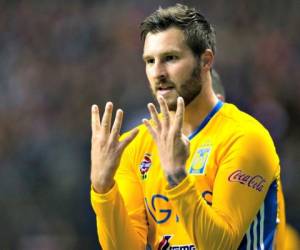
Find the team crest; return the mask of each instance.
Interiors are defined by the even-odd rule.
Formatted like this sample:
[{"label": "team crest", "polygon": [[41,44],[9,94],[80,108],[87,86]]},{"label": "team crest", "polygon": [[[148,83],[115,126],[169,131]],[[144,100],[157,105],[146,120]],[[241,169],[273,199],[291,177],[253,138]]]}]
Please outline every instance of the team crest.
[{"label": "team crest", "polygon": [[139,169],[143,180],[147,178],[147,174],[149,170],[149,169],[151,166],[152,162],[150,156],[151,158],[151,154],[147,153],[144,156],[143,160],[142,161],[139,166]]},{"label": "team crest", "polygon": [[204,146],[206,147],[202,147],[198,148],[194,156],[189,172],[190,174],[199,175],[203,175],[205,172],[206,165],[211,151],[211,147],[209,146]]}]

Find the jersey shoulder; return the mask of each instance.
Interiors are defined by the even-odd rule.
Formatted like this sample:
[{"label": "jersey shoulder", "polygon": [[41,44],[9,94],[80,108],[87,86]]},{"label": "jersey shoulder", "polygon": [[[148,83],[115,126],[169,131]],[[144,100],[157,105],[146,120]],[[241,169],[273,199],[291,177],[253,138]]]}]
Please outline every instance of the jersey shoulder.
[{"label": "jersey shoulder", "polygon": [[266,160],[276,169],[278,175],[279,159],[275,147],[274,143],[267,129],[258,121],[250,115],[238,109],[235,105],[226,103],[220,111],[217,122],[220,124],[219,129],[220,133],[225,134],[225,142],[226,146],[231,147],[239,151],[243,151],[245,154],[249,154]]},{"label": "jersey shoulder", "polygon": [[141,124],[132,129],[123,133],[120,138],[120,140],[122,140],[128,136],[129,136],[131,132],[135,129],[139,130],[137,135],[131,143],[131,144],[135,145],[140,143],[144,143],[147,142],[152,141],[152,137],[150,133],[148,132],[147,127],[143,124]]},{"label": "jersey shoulder", "polygon": [[259,142],[264,141],[273,146],[273,141],[268,131],[260,122],[250,115],[244,112],[239,109],[233,104],[225,103],[216,118],[216,123],[220,131],[229,137],[251,137],[253,141],[258,140]]},{"label": "jersey shoulder", "polygon": [[155,143],[151,135],[148,131],[147,127],[143,124],[140,125],[126,132],[121,136],[120,140],[122,140],[128,136],[129,136],[133,129],[138,129],[138,133],[136,136],[129,144],[125,149],[123,154],[126,158],[130,158],[130,161],[134,162],[136,164],[141,161],[146,153],[150,153],[151,154],[155,148]]}]

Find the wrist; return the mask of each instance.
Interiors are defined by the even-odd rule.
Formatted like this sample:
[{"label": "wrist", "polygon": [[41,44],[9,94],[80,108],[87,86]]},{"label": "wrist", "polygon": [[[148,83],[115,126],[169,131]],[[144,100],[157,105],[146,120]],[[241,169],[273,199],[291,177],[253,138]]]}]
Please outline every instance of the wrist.
[{"label": "wrist", "polygon": [[92,184],[92,187],[95,192],[99,194],[104,194],[110,191],[114,185],[114,182],[109,185],[101,186],[97,186]]},{"label": "wrist", "polygon": [[168,182],[170,188],[172,188],[176,186],[182,181],[186,178],[187,174],[185,170],[186,169],[183,169],[176,172],[172,173],[166,173],[167,182]]},{"label": "wrist", "polygon": [[92,187],[95,192],[101,194],[107,193],[114,185],[114,179],[104,180],[102,178],[102,181],[92,181]]}]

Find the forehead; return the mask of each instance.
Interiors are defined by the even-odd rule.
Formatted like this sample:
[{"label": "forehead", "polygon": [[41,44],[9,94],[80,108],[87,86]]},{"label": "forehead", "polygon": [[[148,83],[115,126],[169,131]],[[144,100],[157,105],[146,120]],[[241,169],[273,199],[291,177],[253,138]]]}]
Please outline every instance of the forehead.
[{"label": "forehead", "polygon": [[178,28],[172,27],[166,30],[157,32],[155,33],[148,33],[145,39],[144,46],[144,57],[157,55],[168,52],[169,51],[176,51],[181,52],[179,51],[189,50],[189,48],[186,43],[184,32]]}]

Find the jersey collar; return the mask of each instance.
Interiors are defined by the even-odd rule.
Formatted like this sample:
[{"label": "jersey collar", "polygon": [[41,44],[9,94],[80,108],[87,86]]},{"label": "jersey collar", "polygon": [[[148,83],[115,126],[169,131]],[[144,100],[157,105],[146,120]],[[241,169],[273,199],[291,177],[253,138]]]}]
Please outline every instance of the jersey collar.
[{"label": "jersey collar", "polygon": [[204,119],[201,123],[188,137],[189,141],[190,140],[196,136],[207,124],[216,113],[220,110],[224,103],[223,102],[219,100],[212,110],[210,112]]}]

